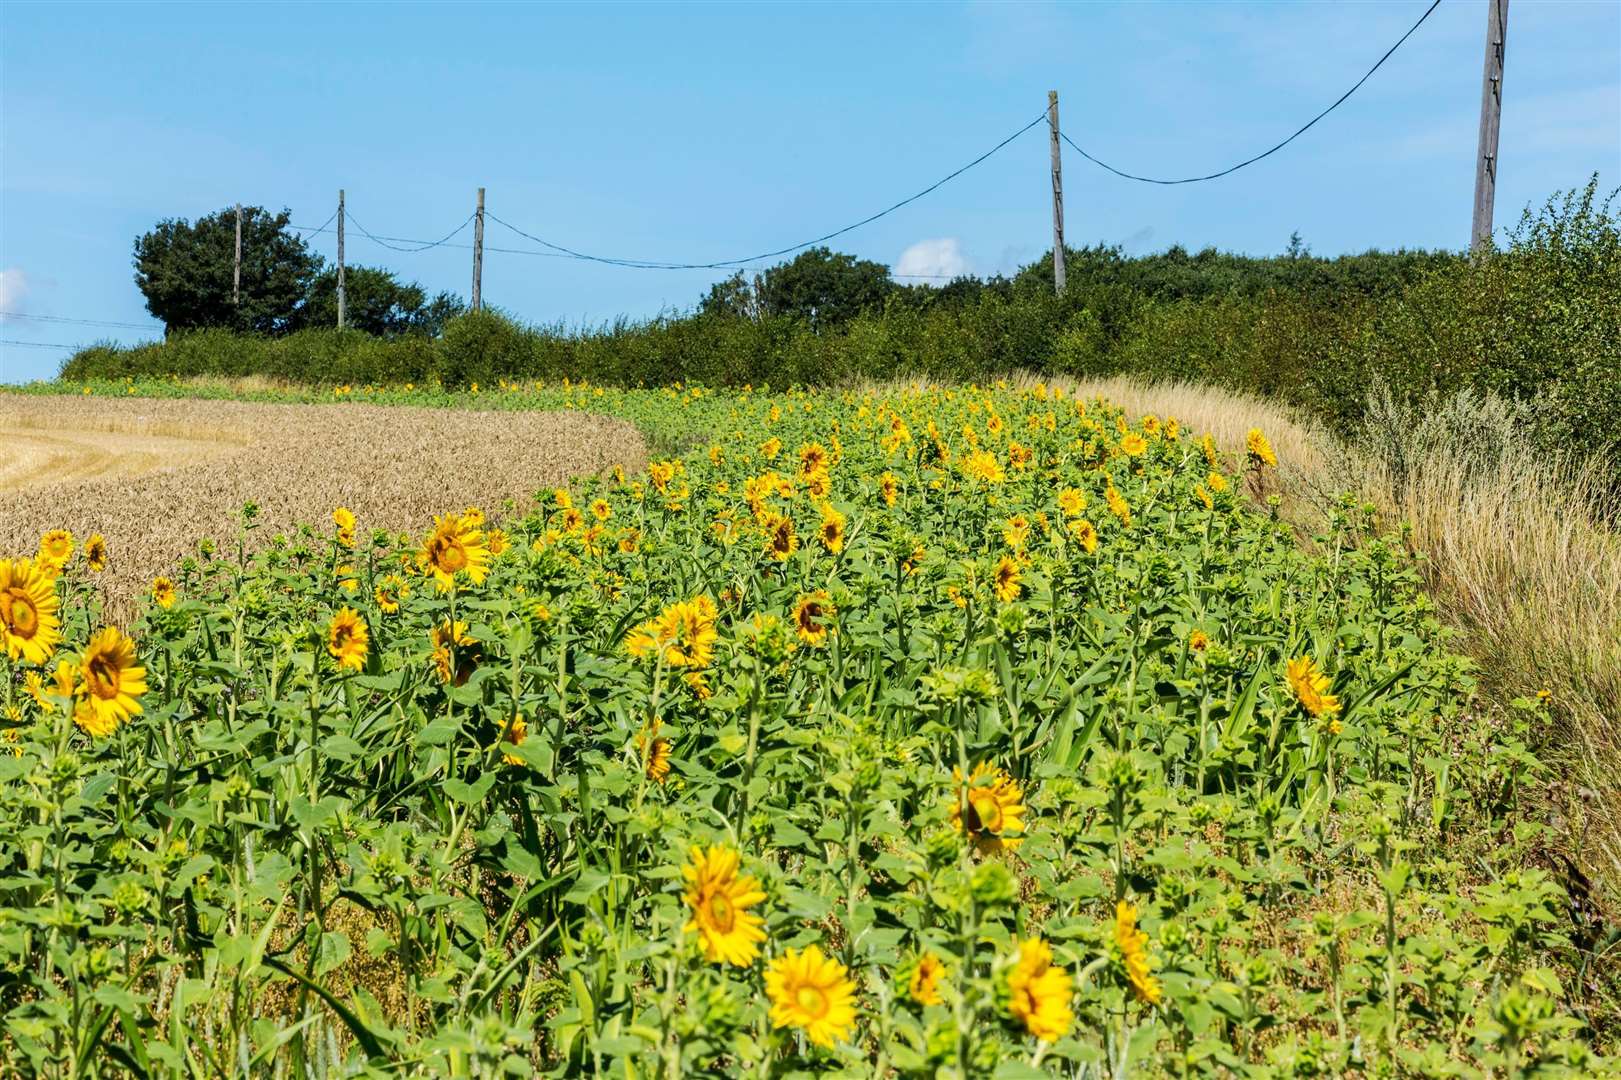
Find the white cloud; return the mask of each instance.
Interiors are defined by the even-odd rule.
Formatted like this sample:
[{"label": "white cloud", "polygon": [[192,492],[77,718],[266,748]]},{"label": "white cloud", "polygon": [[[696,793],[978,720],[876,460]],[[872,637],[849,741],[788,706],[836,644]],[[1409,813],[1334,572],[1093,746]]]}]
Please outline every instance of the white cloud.
[{"label": "white cloud", "polygon": [[29,283],[23,270],[19,268],[0,269],[0,311],[22,311],[24,298],[29,290]]},{"label": "white cloud", "polygon": [[956,238],[940,238],[920,241],[907,248],[894,265],[892,272],[896,277],[904,278],[911,275],[942,280],[967,274],[970,270],[969,260],[961,250],[960,241]]}]

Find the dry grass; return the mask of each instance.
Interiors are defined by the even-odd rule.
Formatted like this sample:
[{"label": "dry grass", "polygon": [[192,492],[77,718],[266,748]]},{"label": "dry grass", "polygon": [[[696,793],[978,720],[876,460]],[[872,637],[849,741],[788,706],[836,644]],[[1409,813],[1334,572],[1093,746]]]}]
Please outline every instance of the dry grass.
[{"label": "dry grass", "polygon": [[191,400],[116,400],[64,396],[0,398],[0,434],[9,450],[0,474],[7,497],[0,523],[0,553],[32,553],[43,530],[69,527],[79,539],[98,531],[106,537],[111,564],[100,580],[110,617],[126,620],[155,575],[167,573],[204,538],[234,539],[240,507],[250,501],[260,506],[261,540],[307,521],[326,528],[332,508],[344,504],[357,514],[363,535],[373,529],[421,531],[435,513],[476,505],[495,515],[507,499],[523,503],[534,491],[618,464],[639,468],[646,449],[630,423],[581,413],[486,412],[341,404],[293,405]]}]

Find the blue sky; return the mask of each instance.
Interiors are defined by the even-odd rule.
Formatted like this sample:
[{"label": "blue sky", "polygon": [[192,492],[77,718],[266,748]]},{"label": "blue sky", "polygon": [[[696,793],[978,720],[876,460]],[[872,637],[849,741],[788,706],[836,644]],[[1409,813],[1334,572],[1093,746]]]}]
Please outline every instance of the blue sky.
[{"label": "blue sky", "polygon": [[[465,219],[482,184],[491,212],[536,235],[592,253],[701,262],[781,247],[842,226],[910,194],[979,154],[1043,111],[1048,88],[1060,90],[1063,130],[1093,153],[1133,171],[1178,175],[1212,171],[1269,146],[1338,96],[1421,14],[1425,2],[906,5],[44,4],[10,0],[0,7],[0,310],[37,317],[0,316],[0,340],[68,344],[148,336],[136,327],[99,327],[42,318],[149,323],[129,265],[133,238],[163,216],[194,217],[237,202],[291,208],[296,224],[320,225],[345,187],[352,216],[376,234],[434,239]],[[1448,0],[1352,100],[1282,153],[1220,182],[1169,188],[1120,181],[1066,152],[1066,238],[1149,251],[1172,245],[1276,253],[1296,228],[1316,253],[1468,244],[1486,0]],[[1598,172],[1605,187],[1621,184],[1621,3],[1515,0],[1511,8],[1497,221],[1510,224],[1522,207]],[[1050,245],[1046,134],[1039,127],[935,194],[838,240],[836,247],[916,273],[1007,272]],[[484,298],[528,320],[577,323],[691,307],[718,272],[633,270],[494,252],[486,255]],[[379,248],[350,229],[348,261],[387,267],[434,290],[469,291],[471,252],[448,247],[411,255]],[[0,382],[50,376],[65,352],[0,344]],[[491,222],[487,245],[533,248]],[[330,259],[332,235],[312,241]]]}]

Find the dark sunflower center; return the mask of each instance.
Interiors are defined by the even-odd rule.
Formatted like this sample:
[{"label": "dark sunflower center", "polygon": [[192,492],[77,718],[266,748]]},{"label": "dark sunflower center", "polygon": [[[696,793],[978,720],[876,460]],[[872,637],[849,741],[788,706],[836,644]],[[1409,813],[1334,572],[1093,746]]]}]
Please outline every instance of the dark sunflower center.
[{"label": "dark sunflower center", "polygon": [[119,681],[119,668],[102,655],[91,658],[86,667],[87,681],[93,693],[98,697],[105,699],[115,698],[118,693]]}]

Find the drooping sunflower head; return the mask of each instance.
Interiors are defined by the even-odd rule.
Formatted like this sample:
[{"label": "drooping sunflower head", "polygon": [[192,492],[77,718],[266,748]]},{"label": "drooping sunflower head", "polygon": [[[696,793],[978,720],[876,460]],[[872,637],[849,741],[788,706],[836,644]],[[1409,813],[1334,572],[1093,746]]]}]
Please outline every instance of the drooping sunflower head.
[{"label": "drooping sunflower head", "polygon": [[837,612],[826,591],[819,590],[808,595],[801,596],[796,603],[794,613],[794,622],[799,639],[813,646],[822,646],[832,629],[828,620]]},{"label": "drooping sunflower head", "polygon": [[1190,651],[1197,652],[1203,652],[1209,647],[1209,636],[1201,629],[1195,628],[1190,634],[1188,642],[1188,647]]},{"label": "drooping sunflower head", "polygon": [[1023,802],[1023,787],[1002,769],[983,762],[976,766],[965,781],[959,768],[953,770],[955,784],[949,811],[953,825],[968,836],[982,853],[991,854],[1017,847],[1022,842],[1023,822],[1027,809]]},{"label": "drooping sunflower head", "polygon": [[511,547],[508,535],[502,528],[491,528],[487,534],[487,547],[492,558],[499,557]]},{"label": "drooping sunflower head", "polygon": [[78,665],[79,693],[90,706],[99,722],[121,723],[142,712],[139,698],[147,691],[146,670],[138,664],[134,641],[115,628],[104,628],[91,638]]},{"label": "drooping sunflower head", "polygon": [[176,587],[170,578],[160,576],[153,579],[150,592],[152,599],[159,607],[167,609],[172,607],[176,599]]},{"label": "drooping sunflower head", "polygon": [[893,507],[897,499],[899,491],[899,480],[891,473],[886,471],[879,479],[879,493],[887,507]]},{"label": "drooping sunflower head", "polygon": [[765,894],[754,877],[740,874],[740,854],[734,849],[716,844],[706,850],[694,845],[682,872],[685,882],[684,899],[692,914],[683,929],[687,932],[697,932],[703,953],[710,962],[747,966],[758,955],[758,943],[765,940],[762,917],[747,910],[765,900]]},{"label": "drooping sunflower head", "polygon": [[[671,770],[670,759],[671,744],[669,740],[659,736],[661,724],[655,717],[643,732],[639,733],[636,740],[638,750],[645,755],[645,772],[648,778],[662,785]],[[701,673],[692,673],[700,678]]]},{"label": "drooping sunflower head", "polygon": [[1072,978],[1067,970],[1053,965],[1051,947],[1041,938],[1031,938],[1020,943],[1019,952],[1006,977],[1007,1005],[1010,1015],[1022,1024],[1030,1034],[1043,1041],[1054,1041],[1064,1036],[1073,1024],[1074,1016],[1071,1006]]},{"label": "drooping sunflower head", "polygon": [[87,567],[93,572],[100,573],[106,569],[107,563],[107,552],[105,539],[99,532],[91,535],[85,543],[84,552]]},{"label": "drooping sunflower head", "polygon": [[1287,680],[1296,698],[1307,713],[1313,717],[1332,716],[1339,713],[1342,707],[1338,697],[1327,692],[1331,684],[1330,679],[1320,671],[1313,658],[1308,656],[1289,660],[1286,669]]},{"label": "drooping sunflower head", "polygon": [[340,669],[356,671],[363,669],[369,650],[369,637],[367,625],[355,609],[343,607],[332,617],[327,632],[327,650]]},{"label": "drooping sunflower head", "polygon": [[1005,545],[1016,551],[1022,550],[1028,542],[1031,526],[1029,519],[1024,514],[1016,514],[1004,522],[1002,529],[1002,534]]},{"label": "drooping sunflower head", "polygon": [[771,1022],[775,1028],[791,1027],[803,1030],[810,1041],[822,1047],[831,1047],[848,1036],[855,1023],[855,987],[843,965],[824,955],[818,945],[812,944],[801,951],[789,949],[770,963],[765,976],[766,990],[771,1003]]},{"label": "drooping sunflower head", "polygon": [[44,664],[61,640],[59,613],[60,601],[56,591],[54,570],[50,566],[25,559],[11,560],[0,559],[0,637],[10,658],[32,664]]},{"label": "drooping sunflower head", "polygon": [[436,517],[436,528],[427,537],[422,551],[424,567],[435,577],[439,591],[449,591],[455,587],[457,576],[464,574],[475,584],[482,583],[488,573],[490,554],[482,532],[463,515],[448,514]]}]

